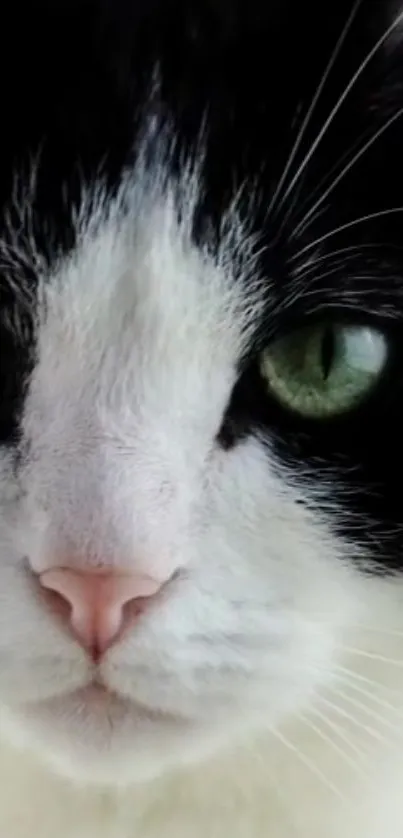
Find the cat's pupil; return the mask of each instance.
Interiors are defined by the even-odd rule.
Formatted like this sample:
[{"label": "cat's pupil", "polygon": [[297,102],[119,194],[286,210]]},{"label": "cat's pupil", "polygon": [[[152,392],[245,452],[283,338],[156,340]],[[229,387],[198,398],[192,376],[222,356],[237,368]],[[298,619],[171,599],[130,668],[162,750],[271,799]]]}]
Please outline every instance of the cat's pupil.
[{"label": "cat's pupil", "polygon": [[333,364],[335,352],[335,338],[333,326],[327,326],[323,332],[321,346],[321,365],[323,373],[323,377],[324,381],[327,381]]}]

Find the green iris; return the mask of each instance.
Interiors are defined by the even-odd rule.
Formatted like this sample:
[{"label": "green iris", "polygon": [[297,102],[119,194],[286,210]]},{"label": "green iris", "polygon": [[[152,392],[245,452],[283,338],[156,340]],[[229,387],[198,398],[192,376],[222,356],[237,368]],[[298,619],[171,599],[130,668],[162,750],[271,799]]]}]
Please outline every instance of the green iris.
[{"label": "green iris", "polygon": [[386,365],[388,350],[386,338],[382,333],[371,327],[330,323],[316,324],[299,329],[273,343],[262,355],[261,371],[270,391],[283,405],[304,416],[314,418],[325,418],[351,410],[361,402],[379,379]]}]

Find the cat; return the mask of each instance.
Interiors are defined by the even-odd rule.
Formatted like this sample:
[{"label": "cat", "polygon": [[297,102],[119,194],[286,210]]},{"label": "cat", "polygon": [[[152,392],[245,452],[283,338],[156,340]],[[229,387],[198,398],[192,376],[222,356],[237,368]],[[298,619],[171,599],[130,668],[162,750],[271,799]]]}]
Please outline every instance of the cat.
[{"label": "cat", "polygon": [[0,32],[1,100],[0,211],[0,835],[14,838],[401,838],[403,830],[403,508],[399,489],[403,466],[403,5],[389,0],[266,0],[16,0],[3,6]]}]

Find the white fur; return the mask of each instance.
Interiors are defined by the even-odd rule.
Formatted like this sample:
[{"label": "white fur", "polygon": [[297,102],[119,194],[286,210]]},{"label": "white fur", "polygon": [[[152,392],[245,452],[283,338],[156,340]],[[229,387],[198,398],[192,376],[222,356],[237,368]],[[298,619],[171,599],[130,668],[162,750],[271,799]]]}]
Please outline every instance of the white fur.
[{"label": "white fur", "polygon": [[[23,428],[29,455],[15,476],[8,453],[0,461],[0,834],[12,838],[262,838],[340,838],[400,838],[403,828],[401,722],[403,675],[403,581],[364,576],[358,569],[356,549],[336,538],[312,500],[301,506],[301,488],[256,435],[225,452],[215,439],[236,377],[236,368],[260,305],[259,286],[253,275],[253,247],[232,208],[231,231],[217,252],[196,250],[189,235],[196,194],[194,177],[188,172],[179,185],[168,182],[162,162],[159,177],[150,178],[140,167],[111,208],[101,190],[82,203],[77,250],[43,279],[37,322],[38,356],[26,403]],[[171,580],[158,606],[145,613],[130,634],[107,654],[98,674],[119,696],[108,707],[82,704],[72,693],[89,682],[94,674],[83,652],[43,604],[28,566],[38,571],[68,562],[76,566],[122,567]]]}]

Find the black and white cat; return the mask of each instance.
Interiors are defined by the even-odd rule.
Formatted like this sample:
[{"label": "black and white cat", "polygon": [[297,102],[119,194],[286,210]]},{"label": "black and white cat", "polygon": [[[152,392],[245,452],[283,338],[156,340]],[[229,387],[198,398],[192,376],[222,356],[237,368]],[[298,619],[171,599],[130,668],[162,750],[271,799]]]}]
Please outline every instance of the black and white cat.
[{"label": "black and white cat", "polygon": [[0,35],[1,116],[0,209],[0,836],[13,838],[401,838],[403,831],[403,441],[403,5],[381,0],[60,0],[13,0],[2,5]]}]

